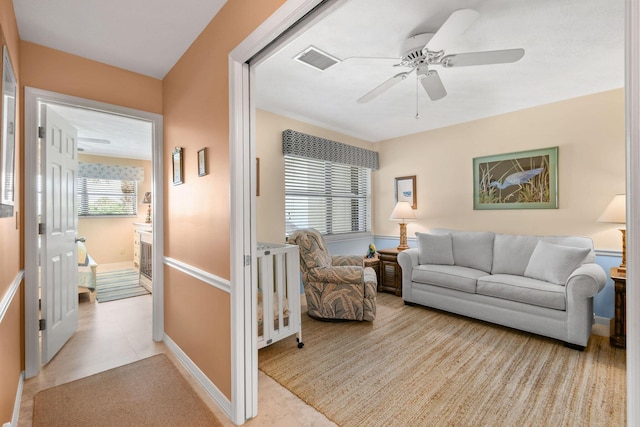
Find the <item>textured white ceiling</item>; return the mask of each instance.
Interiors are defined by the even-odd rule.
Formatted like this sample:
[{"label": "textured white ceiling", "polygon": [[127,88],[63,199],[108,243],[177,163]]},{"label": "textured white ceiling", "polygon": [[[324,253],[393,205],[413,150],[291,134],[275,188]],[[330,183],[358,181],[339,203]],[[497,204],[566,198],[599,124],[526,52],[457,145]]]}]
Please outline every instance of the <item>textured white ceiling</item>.
[{"label": "textured white ceiling", "polygon": [[76,127],[78,139],[78,148],[82,153],[87,154],[115,157],[120,157],[147,160],[152,160],[152,126],[150,122],[86,109],[58,105],[54,104],[50,107]]},{"label": "textured white ceiling", "polygon": [[[351,0],[256,68],[257,107],[371,141],[378,141],[594,93],[622,87],[624,83],[624,0],[611,0]],[[445,54],[516,48],[525,48],[525,56],[517,63],[443,69],[436,68],[449,95],[441,100],[431,102],[421,87],[416,88],[415,73],[367,104],[359,104],[355,101],[387,79],[406,69],[396,67],[403,42],[410,36],[423,32],[436,32],[453,10],[470,7],[481,13],[479,19],[464,33],[445,47]],[[293,60],[296,55],[311,45],[341,59],[341,63],[322,72]],[[364,59],[360,57],[387,57],[392,59]]]},{"label": "textured white ceiling", "polygon": [[164,77],[226,2],[226,0],[20,0],[13,0],[20,37],[24,40],[160,79]]},{"label": "textured white ceiling", "polygon": [[[257,107],[371,141],[378,141],[621,87],[624,83],[624,0],[351,0],[257,67],[255,93]],[[71,0],[13,0],[22,39],[157,78],[163,78],[197,36],[224,4],[226,0],[117,0],[103,1]],[[404,70],[396,67],[403,42],[412,35],[423,32],[436,32],[453,10],[470,7],[480,13],[479,19],[463,34],[445,47],[446,54],[524,47],[526,55],[517,63],[445,69],[437,68],[448,94],[443,100],[431,101],[416,85],[415,78],[408,78],[367,104],[358,104],[356,100],[387,79]],[[293,59],[296,55],[312,45],[344,61],[322,73]],[[113,141],[111,149],[120,138],[111,135],[123,129],[123,124],[113,124],[111,129],[89,130],[87,126],[93,119],[75,117],[76,125],[86,135]],[[94,143],[93,153],[107,144]],[[128,140],[123,146],[133,148],[136,142]],[[392,59],[365,59],[361,57],[383,57]]]}]

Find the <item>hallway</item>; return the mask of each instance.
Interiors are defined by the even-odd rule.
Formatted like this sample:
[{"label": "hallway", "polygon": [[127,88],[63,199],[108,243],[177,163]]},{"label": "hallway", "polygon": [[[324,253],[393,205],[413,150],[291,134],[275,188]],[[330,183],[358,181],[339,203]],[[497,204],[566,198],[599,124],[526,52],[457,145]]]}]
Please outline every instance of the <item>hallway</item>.
[{"label": "hallway", "polygon": [[[229,426],[234,425],[224,414],[181,364],[164,343],[152,342],[152,295],[147,295],[103,303],[89,303],[88,294],[81,294],[79,302],[79,328],[67,343],[48,365],[44,366],[36,377],[26,380],[23,388],[20,411],[19,426],[31,426],[33,413],[33,398],[38,391],[104,371],[161,353],[165,353],[189,382],[207,405],[222,423]],[[275,425],[284,426],[320,426],[333,425],[330,421],[281,386],[269,377],[259,372],[259,416],[244,424],[248,426]],[[106,271],[109,266],[101,265],[98,271]]]}]

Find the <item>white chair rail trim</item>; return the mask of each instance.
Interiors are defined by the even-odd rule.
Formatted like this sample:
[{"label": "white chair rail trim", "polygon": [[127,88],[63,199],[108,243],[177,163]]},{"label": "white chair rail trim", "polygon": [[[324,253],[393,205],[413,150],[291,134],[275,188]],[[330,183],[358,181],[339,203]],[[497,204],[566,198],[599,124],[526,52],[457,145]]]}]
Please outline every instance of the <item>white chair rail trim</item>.
[{"label": "white chair rail trim", "polygon": [[165,265],[180,271],[205,283],[230,294],[231,288],[230,281],[190,265],[169,257],[164,257],[163,260]]},{"label": "white chair rail trim", "polygon": [[13,280],[10,286],[0,302],[0,323],[3,321],[4,317],[10,306],[17,292],[24,277],[24,270],[20,270]]}]

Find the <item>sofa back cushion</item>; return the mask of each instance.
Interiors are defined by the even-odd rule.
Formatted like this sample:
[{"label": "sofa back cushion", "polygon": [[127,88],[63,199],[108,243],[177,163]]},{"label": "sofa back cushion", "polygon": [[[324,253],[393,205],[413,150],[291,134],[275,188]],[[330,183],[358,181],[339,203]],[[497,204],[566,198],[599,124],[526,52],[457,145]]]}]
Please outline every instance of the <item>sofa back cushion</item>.
[{"label": "sofa back cushion", "polygon": [[513,235],[509,234],[496,234],[494,244],[494,257],[491,274],[506,274],[523,276],[533,252],[540,238],[537,236]]},{"label": "sofa back cushion", "polygon": [[430,264],[443,265],[454,265],[454,260],[453,253],[452,238],[450,234],[444,234],[440,235],[420,233],[416,232],[417,243],[419,252],[418,261],[420,265]]},{"label": "sofa back cushion", "polygon": [[463,231],[444,229],[431,229],[429,233],[437,235],[450,234],[452,238],[452,243],[454,262],[455,265],[467,267],[487,272],[491,271],[493,260],[493,250],[495,233],[491,232],[483,232]]}]

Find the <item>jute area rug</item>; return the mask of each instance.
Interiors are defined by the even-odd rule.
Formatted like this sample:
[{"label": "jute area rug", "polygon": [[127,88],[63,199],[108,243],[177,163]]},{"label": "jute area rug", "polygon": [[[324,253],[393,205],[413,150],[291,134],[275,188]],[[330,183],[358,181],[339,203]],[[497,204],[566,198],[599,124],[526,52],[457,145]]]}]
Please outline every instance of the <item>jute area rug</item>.
[{"label": "jute area rug", "polygon": [[626,384],[625,351],[610,346],[607,338],[593,335],[584,353],[566,348],[558,341],[430,309],[405,306],[401,298],[388,294],[377,294],[377,319],[373,322],[328,323],[316,321],[303,314],[302,329],[304,348],[298,350],[293,336],[259,350],[259,368],[340,426],[624,426],[626,422]]},{"label": "jute area rug", "polygon": [[178,371],[166,355],[160,354],[143,360],[41,391],[36,394],[34,404],[33,426],[66,426],[70,427],[129,426],[223,426]]}]

